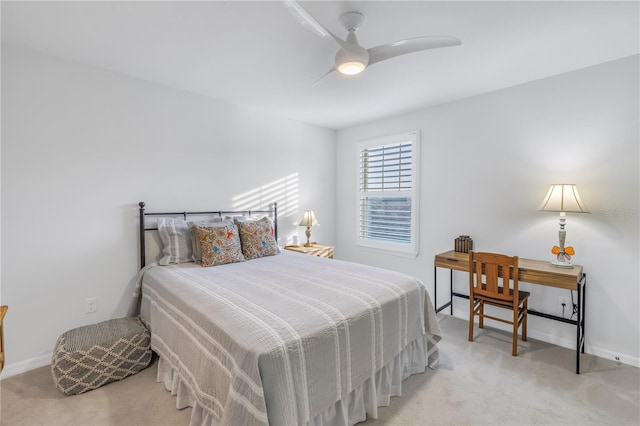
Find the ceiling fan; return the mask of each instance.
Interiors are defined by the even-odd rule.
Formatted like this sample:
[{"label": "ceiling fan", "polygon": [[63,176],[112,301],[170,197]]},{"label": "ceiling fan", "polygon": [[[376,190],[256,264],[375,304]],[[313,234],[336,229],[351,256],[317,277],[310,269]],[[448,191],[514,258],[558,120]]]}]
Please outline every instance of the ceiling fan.
[{"label": "ceiling fan", "polygon": [[369,66],[382,61],[406,54],[429,49],[460,45],[462,41],[458,38],[446,36],[429,36],[410,38],[389,43],[366,49],[359,45],[355,34],[364,19],[364,15],[355,11],[344,13],[340,18],[341,23],[348,32],[347,37],[343,40],[329,31],[321,25],[303,8],[295,1],[283,1],[289,9],[293,16],[304,26],[320,36],[333,38],[340,46],[335,56],[335,62],[333,67],[312,84],[312,86],[326,76],[335,71],[345,75],[355,75],[360,73]]}]

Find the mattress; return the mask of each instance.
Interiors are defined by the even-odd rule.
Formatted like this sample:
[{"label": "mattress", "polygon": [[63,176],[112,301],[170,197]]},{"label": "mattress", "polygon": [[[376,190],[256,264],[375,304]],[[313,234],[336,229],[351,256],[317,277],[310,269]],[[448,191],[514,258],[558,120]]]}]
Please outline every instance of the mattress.
[{"label": "mattress", "polygon": [[208,267],[192,263],[152,267],[145,272],[142,279],[141,317],[152,331],[151,348],[160,355],[158,375],[168,388],[178,395],[177,406],[193,406],[192,424],[286,425],[335,423],[354,424],[368,414],[375,418],[377,406],[391,395],[399,393],[397,381],[436,365],[438,360],[437,343],[440,338],[440,331],[433,306],[424,285],[411,276],[378,268],[284,251],[280,254],[239,263]]}]

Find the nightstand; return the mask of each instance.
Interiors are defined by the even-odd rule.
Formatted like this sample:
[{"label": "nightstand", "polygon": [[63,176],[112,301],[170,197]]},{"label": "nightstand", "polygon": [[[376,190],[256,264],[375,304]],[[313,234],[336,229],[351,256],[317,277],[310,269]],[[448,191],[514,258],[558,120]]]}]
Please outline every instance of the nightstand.
[{"label": "nightstand", "polygon": [[285,249],[305,254],[321,257],[333,259],[334,247],[332,246],[321,245],[316,243],[312,243],[312,245],[308,247],[303,245],[291,245],[285,246]]},{"label": "nightstand", "polygon": [[3,370],[5,362],[5,357],[4,338],[3,321],[6,313],[8,309],[8,306],[4,305],[0,307],[0,372]]}]

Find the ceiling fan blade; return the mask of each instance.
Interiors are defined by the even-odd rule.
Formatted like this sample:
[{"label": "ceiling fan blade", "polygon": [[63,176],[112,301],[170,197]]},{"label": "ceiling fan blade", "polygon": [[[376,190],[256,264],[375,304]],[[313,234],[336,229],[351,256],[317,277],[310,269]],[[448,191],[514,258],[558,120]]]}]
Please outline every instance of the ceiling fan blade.
[{"label": "ceiling fan blade", "polygon": [[319,78],[315,81],[312,83],[310,87],[312,87],[316,85],[317,83],[328,75],[335,71],[337,71],[336,70],[335,66],[334,66]]},{"label": "ceiling fan blade", "polygon": [[286,0],[282,2],[301,25],[318,35],[325,38],[330,37],[334,39],[341,47],[345,47],[346,42],[335,35],[321,25],[298,3],[292,0]]},{"label": "ceiling fan blade", "polygon": [[369,55],[369,65],[388,59],[410,53],[429,49],[453,46],[460,45],[462,42],[458,38],[445,36],[428,36],[424,37],[419,37],[397,41],[368,49]]}]

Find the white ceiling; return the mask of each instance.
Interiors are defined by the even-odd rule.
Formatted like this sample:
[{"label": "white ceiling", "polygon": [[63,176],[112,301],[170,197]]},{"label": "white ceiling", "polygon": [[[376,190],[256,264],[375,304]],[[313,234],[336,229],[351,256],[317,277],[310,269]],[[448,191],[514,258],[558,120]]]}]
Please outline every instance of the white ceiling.
[{"label": "white ceiling", "polygon": [[413,1],[409,2],[387,1],[299,2],[317,21],[337,35],[346,36],[338,17],[345,12],[354,10],[363,13],[366,19],[357,34],[361,44],[366,48],[401,39],[430,35],[448,35],[460,38],[463,45],[414,53],[375,64],[358,77],[344,77],[334,73],[311,88],[312,83],[332,66],[338,46],[333,40],[319,37],[302,26],[280,1],[120,2],[1,2],[2,42],[38,51],[253,108],[264,109],[293,119],[336,129],[503,88],[639,53],[639,2],[547,1],[467,1]]}]

